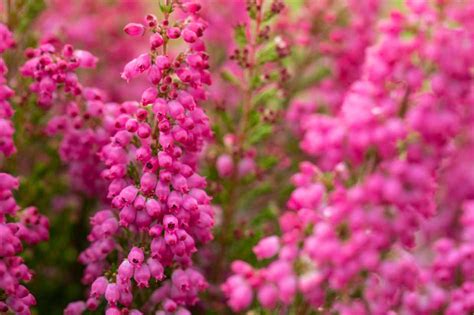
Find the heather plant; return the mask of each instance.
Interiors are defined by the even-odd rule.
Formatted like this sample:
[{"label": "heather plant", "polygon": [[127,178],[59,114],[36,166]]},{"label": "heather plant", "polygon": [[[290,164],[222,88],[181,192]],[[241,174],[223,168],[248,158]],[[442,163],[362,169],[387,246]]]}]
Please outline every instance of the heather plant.
[{"label": "heather plant", "polygon": [[[0,301],[0,309],[1,313],[13,312],[17,314],[30,314],[30,308],[36,304],[35,298],[23,284],[31,280],[33,274],[20,255],[23,249],[23,244],[31,246],[48,239],[48,219],[40,214],[36,207],[30,207],[22,208],[15,199],[13,192],[19,188],[19,179],[3,171],[0,175],[0,190],[1,194],[0,213],[0,285],[1,292]],[[10,98],[14,95],[14,91],[7,85],[6,77],[8,69],[4,61],[0,56],[0,121],[1,131],[0,150],[4,157],[8,158],[16,152],[13,136],[15,129],[11,119],[14,112],[9,102]],[[16,45],[12,34],[5,24],[0,24],[0,54]]]},{"label": "heather plant", "polygon": [[[86,284],[92,284],[87,304],[75,303],[69,305],[65,312],[75,314],[85,308],[96,309],[104,297],[107,303],[106,314],[120,313],[121,309],[135,306],[147,312],[171,312],[188,313],[186,306],[196,304],[198,293],[207,287],[207,282],[197,269],[193,267],[191,258],[199,242],[206,242],[212,239],[213,212],[209,203],[210,197],[205,193],[206,179],[197,173],[197,158],[207,138],[211,136],[208,119],[198,103],[206,97],[204,86],[210,83],[205,46],[201,38],[207,25],[199,18],[200,5],[192,2],[182,4],[169,1],[161,5],[163,19],[159,20],[152,14],[145,16],[144,23],[129,23],[123,28],[126,34],[136,37],[149,33],[149,50],[126,64],[121,75],[122,79],[129,81],[141,75],[146,75],[150,86],[143,91],[140,102],[124,102],[114,123],[115,133],[101,151],[100,156],[106,167],[101,176],[109,181],[108,194],[113,210],[101,210],[94,215],[91,221],[93,228],[88,237],[92,244],[80,255],[80,261],[87,265],[83,279]],[[172,41],[182,39],[187,46],[186,50],[174,52],[171,48]],[[182,10],[185,18],[173,21],[171,17],[175,10]],[[107,256],[111,256],[112,262],[107,262]]]},{"label": "heather plant", "polygon": [[[266,3],[259,1],[250,1],[247,6],[238,23],[232,30],[233,39],[227,47],[228,58],[224,63],[216,65],[214,71],[220,74],[214,83],[220,91],[212,94],[210,102],[214,135],[214,142],[208,149],[205,161],[207,168],[207,177],[212,181],[210,189],[216,209],[220,217],[220,223],[216,230],[216,248],[214,254],[219,255],[209,267],[213,270],[225,270],[228,266],[228,258],[235,254],[229,244],[245,236],[247,222],[251,222],[257,213],[251,213],[244,209],[257,201],[267,207],[265,197],[270,191],[270,183],[277,169],[282,169],[288,164],[285,158],[285,153],[279,147],[282,142],[279,135],[282,131],[280,122],[284,104],[285,84],[289,78],[284,62],[290,52],[290,48],[284,39],[275,32],[274,22],[285,8],[283,2],[275,1]],[[214,276],[218,279],[223,275],[217,271]],[[240,247],[235,242],[235,249]],[[283,158],[279,164],[278,157]]]},{"label": "heather plant", "polygon": [[74,46],[89,51],[101,60],[107,60],[107,62],[101,62],[97,64],[96,71],[88,71],[79,74],[81,81],[85,84],[99,88],[106,94],[107,100],[118,102],[139,97],[141,93],[141,88],[146,80],[137,80],[128,84],[124,81],[117,80],[117,75],[121,72],[123,65],[139,52],[146,48],[146,41],[144,37],[140,39],[134,38],[133,40],[123,35],[122,26],[130,20],[142,18],[148,7],[152,5],[152,1],[118,0],[114,1],[102,0],[84,0],[78,1],[46,0],[44,9],[34,24],[39,30],[38,37],[42,43],[52,43],[65,42]]},{"label": "heather plant", "polygon": [[[389,313],[426,314],[441,312],[448,314],[465,314],[473,311],[469,299],[471,280],[465,275],[471,248],[461,243],[468,226],[470,203],[458,202],[451,211],[460,213],[461,221],[450,221],[453,225],[463,224],[462,232],[448,237],[425,228],[437,214],[437,194],[440,184],[438,174],[457,151],[455,143],[471,136],[462,122],[472,123],[471,59],[468,53],[472,48],[472,37],[467,29],[445,26],[449,18],[456,19],[465,7],[461,4],[450,6],[439,3],[432,5],[409,2],[406,15],[395,11],[379,24],[380,32],[378,40],[367,49],[361,77],[349,86],[339,110],[333,115],[295,111],[292,119],[300,121],[301,149],[314,158],[315,163],[303,162],[291,181],[297,188],[288,200],[287,211],[280,219],[281,237],[271,236],[263,239],[252,249],[259,260],[277,257],[264,268],[256,269],[239,260],[231,265],[234,273],[223,286],[232,308],[238,311],[250,306],[254,289],[258,302],[266,309],[284,308],[299,313],[308,312],[311,308],[320,312],[336,311],[342,314],[385,314]],[[454,51],[450,44],[454,38],[465,44]],[[417,242],[417,237],[429,239],[432,245],[426,247]],[[452,273],[456,268],[460,273],[457,282]],[[448,55],[457,60],[458,64],[445,60]],[[432,246],[431,255],[425,252]],[[441,84],[449,79],[450,85]],[[441,253],[452,255],[448,258]]]},{"label": "heather plant", "polygon": [[466,315],[474,312],[474,163],[474,5],[469,1],[427,0],[386,1],[372,0],[171,0],[149,1],[118,0],[44,1],[5,0],[0,3],[0,270],[0,314],[161,314],[338,314],[342,315],[431,314]]}]

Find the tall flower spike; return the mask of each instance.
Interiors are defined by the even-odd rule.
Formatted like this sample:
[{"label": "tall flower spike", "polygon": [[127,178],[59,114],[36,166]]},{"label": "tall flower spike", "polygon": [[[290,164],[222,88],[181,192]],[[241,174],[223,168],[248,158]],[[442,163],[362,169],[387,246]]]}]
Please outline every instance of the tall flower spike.
[{"label": "tall flower spike", "polygon": [[[115,134],[101,151],[100,156],[106,167],[101,176],[110,182],[108,196],[114,209],[101,211],[94,216],[91,221],[93,228],[89,237],[91,244],[80,256],[80,261],[87,265],[83,280],[97,288],[97,281],[105,276],[108,284],[104,293],[108,312],[127,311],[134,305],[147,314],[161,309],[167,312],[179,311],[185,313],[185,307],[198,301],[198,293],[208,287],[205,279],[192,265],[191,255],[196,252],[198,243],[203,243],[212,239],[213,211],[209,203],[210,199],[204,190],[207,181],[197,173],[198,158],[206,140],[212,136],[207,116],[198,103],[206,98],[205,86],[210,84],[208,59],[202,39],[206,25],[197,14],[199,10],[189,2],[185,7],[178,2],[171,1],[163,6],[164,20],[160,22],[152,15],[146,16],[144,24],[127,24],[125,32],[132,35],[150,34],[150,50],[140,55],[125,66],[121,77],[127,81],[141,75],[147,75],[151,87],[144,90],[140,102],[129,102],[121,105],[120,114],[115,121]],[[182,33],[187,34],[184,43],[188,46],[177,54],[169,50],[170,41],[181,40]],[[94,289],[87,304],[90,309],[94,309],[100,301],[102,290]],[[176,10],[183,10],[183,18],[174,22],[169,19],[171,13]],[[146,291],[147,300],[140,299],[135,291]],[[114,251],[118,251],[119,261],[111,261]],[[163,281],[165,274],[171,275],[171,279]],[[115,271],[114,265],[120,266]]]},{"label": "tall flower spike", "polygon": [[37,101],[39,106],[47,110],[46,114],[49,120],[44,130],[49,137],[59,136],[61,140],[59,148],[60,157],[68,166],[74,188],[90,195],[102,195],[105,190],[105,182],[100,177],[101,164],[97,152],[108,143],[108,139],[114,133],[114,125],[109,122],[119,114],[117,105],[113,103],[106,103],[103,91],[95,88],[83,87],[77,75],[78,69],[95,68],[98,59],[89,52],[82,50],[75,50],[71,45],[65,44],[60,51],[53,44],[45,43],[34,49],[28,49],[26,56],[30,58],[20,69],[21,74],[34,79],[30,86],[30,90],[37,95]]},{"label": "tall flower spike", "polygon": [[[235,261],[232,267],[233,275],[221,286],[233,311],[240,311],[250,306],[255,295],[264,308],[271,309],[281,304],[322,312],[337,312],[341,314],[430,314],[441,311],[447,314],[467,314],[474,311],[473,295],[473,245],[465,240],[472,237],[474,182],[472,175],[460,176],[451,167],[461,164],[466,151],[472,153],[474,112],[473,57],[474,38],[472,29],[464,24],[473,14],[472,5],[421,1],[407,1],[408,13],[394,11],[379,27],[379,40],[367,49],[359,78],[346,90],[340,107],[320,113],[301,107],[293,112],[301,123],[301,149],[314,158],[315,164],[304,161],[292,179],[295,188],[287,203],[288,210],[280,218],[281,237],[263,238],[253,249],[258,259],[279,255],[264,268],[256,269],[241,261]],[[459,190],[459,181],[469,187],[459,195],[441,198],[446,188],[440,174],[450,177],[458,175],[449,191]],[[445,27],[452,22],[461,24],[455,28]],[[296,299],[300,293],[304,301]]]},{"label": "tall flower spike", "polygon": [[[0,293],[0,313],[30,314],[30,307],[36,304],[35,298],[22,283],[32,279],[33,273],[25,264],[23,258],[19,256],[23,249],[22,243],[33,245],[48,239],[48,233],[49,226],[47,218],[41,215],[36,207],[30,207],[23,209],[17,204],[12,192],[19,188],[19,180],[9,174],[0,172]],[[13,114],[13,109],[7,100],[15,94],[6,84],[7,67],[2,57],[0,57],[0,152],[7,157],[16,152],[13,140],[14,127],[11,118]],[[0,54],[14,45],[13,35],[4,24],[0,24]]]}]

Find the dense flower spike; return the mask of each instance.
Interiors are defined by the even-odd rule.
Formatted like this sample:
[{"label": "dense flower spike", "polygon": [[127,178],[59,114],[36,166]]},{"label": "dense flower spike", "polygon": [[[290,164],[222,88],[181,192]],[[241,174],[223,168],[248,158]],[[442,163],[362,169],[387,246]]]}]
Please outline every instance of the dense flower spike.
[{"label": "dense flower spike", "polygon": [[[152,14],[145,17],[146,26],[136,23],[128,24],[123,30],[128,34],[134,36],[150,33],[150,51],[140,55],[125,66],[121,77],[128,81],[140,75],[147,74],[151,86],[144,91],[140,102],[125,102],[120,107],[120,114],[115,120],[115,134],[99,154],[106,167],[101,176],[110,182],[108,195],[115,210],[103,210],[94,215],[91,221],[93,228],[89,236],[92,245],[81,254],[80,261],[87,265],[83,281],[93,285],[87,305],[89,309],[95,309],[103,295],[108,305],[107,313],[137,305],[149,312],[158,308],[170,313],[196,303],[198,293],[208,286],[200,272],[192,267],[191,255],[197,250],[196,245],[212,240],[213,210],[209,204],[210,199],[204,190],[206,183],[205,179],[196,173],[198,156],[206,140],[211,137],[208,118],[198,103],[207,97],[203,86],[210,84],[210,75],[208,71],[208,58],[201,38],[206,27],[205,23],[196,15],[199,10],[189,10],[187,6],[180,7],[178,3],[171,2],[163,8],[166,17],[161,23]],[[189,45],[188,49],[178,54],[171,54],[167,49],[171,40],[180,38],[182,34],[188,34],[182,39]],[[118,270],[114,270],[107,260],[109,255],[120,245],[118,257],[127,257],[117,262]],[[168,17],[172,10],[183,10],[186,18],[170,24]],[[133,299],[136,290],[150,292],[149,301]],[[171,274],[171,278],[165,281],[165,274]],[[117,276],[106,276],[113,273]]]},{"label": "dense flower spike", "polygon": [[61,137],[59,152],[62,159],[69,167],[71,181],[78,190],[93,195],[105,190],[105,184],[100,178],[101,165],[97,153],[107,143],[114,130],[113,118],[119,114],[116,103],[106,103],[102,90],[94,88],[84,88],[81,84],[76,73],[79,68],[95,68],[98,59],[87,51],[74,49],[71,45],[66,44],[59,51],[51,44],[43,44],[36,49],[28,49],[26,54],[29,59],[20,69],[21,74],[34,79],[30,86],[30,90],[37,95],[38,105],[49,112],[49,120],[44,130],[47,135],[52,137],[57,135]]},{"label": "dense flower spike", "polygon": [[[445,164],[451,165],[472,145],[473,101],[472,77],[474,38],[472,30],[462,27],[465,22],[458,17],[466,9],[462,3],[428,5],[422,2],[408,2],[409,12],[406,16],[394,11],[388,19],[380,24],[381,35],[377,43],[368,49],[360,78],[346,91],[340,109],[332,108],[336,115],[313,113],[314,108],[305,109],[295,102],[291,118],[302,122],[299,130],[302,134],[301,148],[316,160],[317,165],[307,162],[300,164],[300,171],[291,180],[296,187],[287,203],[288,211],[280,218],[281,238],[274,236],[262,240],[253,250],[258,258],[269,258],[278,252],[278,257],[265,268],[257,269],[237,260],[232,267],[234,273],[222,287],[232,309],[238,311],[248,308],[253,299],[252,289],[263,308],[273,309],[278,303],[288,305],[295,303],[299,292],[304,298],[304,304],[319,311],[336,311],[341,314],[430,314],[443,310],[448,314],[468,314],[474,310],[470,299],[472,292],[472,275],[467,275],[472,265],[472,246],[465,243],[466,235],[470,235],[470,215],[472,208],[472,185],[459,200],[447,198],[441,205],[435,202],[443,181],[439,174],[445,172]],[[461,228],[452,232],[434,223],[437,210],[442,212],[444,223]],[[446,26],[448,19],[453,19],[462,26],[453,29]],[[426,253],[427,248],[432,250],[432,260]],[[442,9],[446,15],[437,14]],[[239,298],[244,291],[246,298]]]},{"label": "dense flower spike", "polygon": [[[14,91],[6,85],[6,77],[8,70],[3,58],[0,58],[0,152],[8,157],[17,151],[13,141],[14,127],[11,121],[11,118],[13,114],[13,110],[7,100],[14,95]],[[15,42],[11,33],[4,24],[0,24],[0,54],[13,46]]]},{"label": "dense flower spike", "polygon": [[117,75],[121,70],[124,63],[146,47],[146,41],[122,35],[123,23],[129,19],[138,19],[142,17],[148,6],[147,1],[124,0],[111,1],[105,0],[85,0],[78,2],[67,2],[60,0],[48,0],[46,8],[39,17],[35,25],[39,29],[42,43],[53,43],[59,41],[64,41],[76,47],[85,48],[96,56],[102,61],[98,70],[81,73],[81,81],[85,84],[99,88],[106,93],[106,98],[115,102],[120,102],[138,97],[144,84],[144,80],[140,80],[134,84],[127,84],[117,79]]},{"label": "dense flower spike", "polygon": [[[290,93],[296,93],[295,88],[300,84],[314,83],[310,87],[312,97],[307,101],[297,101],[298,106],[292,106],[287,113],[290,119],[299,111],[307,112],[314,112],[320,104],[324,104],[328,111],[336,111],[340,108],[347,90],[352,83],[359,78],[367,47],[373,43],[376,35],[376,23],[384,2],[379,0],[354,1],[350,0],[327,1],[317,2],[309,0],[303,2],[303,6],[294,20],[290,17],[280,20],[280,30],[291,44],[302,48],[304,54],[308,54],[303,65],[296,68],[297,74],[290,83]],[[309,62],[318,68],[316,74],[308,64]]]},{"label": "dense flower spike", "polygon": [[[19,256],[23,249],[22,243],[33,245],[48,239],[48,219],[41,215],[35,207],[29,207],[22,209],[17,203],[13,195],[13,191],[19,188],[19,180],[9,174],[0,172],[0,291],[0,312],[4,313],[11,312],[18,314],[31,314],[30,307],[36,304],[36,299],[22,283],[30,281],[34,275],[26,265],[23,258]],[[13,140],[14,127],[11,118],[14,111],[7,100],[15,93],[8,87],[6,78],[7,68],[2,57],[0,57],[0,151],[6,158],[16,152]],[[15,44],[12,34],[5,25],[0,23],[0,55]]]}]

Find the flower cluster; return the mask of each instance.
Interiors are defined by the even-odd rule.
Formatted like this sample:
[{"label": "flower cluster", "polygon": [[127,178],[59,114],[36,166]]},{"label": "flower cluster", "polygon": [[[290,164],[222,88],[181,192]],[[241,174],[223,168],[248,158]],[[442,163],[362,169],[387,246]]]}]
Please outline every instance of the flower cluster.
[{"label": "flower cluster", "polygon": [[[124,68],[122,78],[128,81],[146,73],[150,86],[143,92],[140,102],[125,102],[120,105],[119,113],[114,122],[115,133],[108,144],[102,148],[100,156],[106,167],[101,176],[109,182],[108,194],[113,210],[98,211],[91,220],[92,230],[88,238],[91,244],[80,256],[80,261],[87,265],[83,279],[85,283],[91,284],[90,296],[86,303],[78,302],[69,305],[67,312],[74,315],[85,309],[97,309],[103,296],[107,302],[107,314],[117,314],[134,306],[149,313],[159,308],[168,313],[187,314],[186,305],[196,304],[198,293],[207,287],[205,279],[192,265],[191,255],[197,250],[197,243],[204,243],[212,239],[211,229],[214,221],[209,196],[205,193],[206,180],[196,172],[199,155],[206,140],[212,136],[208,119],[198,102],[206,98],[204,86],[211,83],[208,68],[208,59],[202,39],[206,24],[197,16],[201,6],[195,2],[177,3],[171,2],[163,7],[165,18],[160,22],[154,15],[147,15],[144,23],[128,23],[123,30],[130,36],[142,36],[149,31],[150,50],[129,62]],[[170,42],[180,38],[189,46],[182,52],[174,54],[168,51]],[[172,23],[168,17],[173,10],[182,10],[187,18]]]},{"label": "flower cluster", "polygon": [[53,44],[45,43],[34,49],[28,49],[25,53],[28,60],[20,69],[21,74],[26,77],[30,77],[34,79],[30,86],[30,91],[37,96],[37,104],[43,109],[48,111],[48,120],[43,132],[50,137],[57,135],[61,137],[59,152],[61,159],[67,164],[73,186],[78,190],[93,195],[105,191],[105,184],[100,177],[101,166],[98,152],[107,142],[113,131],[113,119],[118,113],[114,103],[106,103],[102,90],[94,88],[84,88],[77,77],[77,70],[85,68],[96,68],[97,58],[87,51],[74,49],[71,45],[66,44],[59,51]]},{"label": "flower cluster", "polygon": [[[14,127],[10,119],[13,114],[13,110],[7,100],[14,95],[14,91],[7,86],[6,81],[6,77],[8,70],[3,58],[0,58],[0,150],[5,156],[9,156],[16,152],[15,146],[13,142]],[[11,48],[15,43],[12,34],[4,24],[0,24],[0,53],[2,53],[9,48]]]},{"label": "flower cluster", "polygon": [[117,75],[121,70],[124,63],[146,47],[146,40],[136,40],[132,43],[121,33],[122,24],[129,19],[138,19],[143,15],[149,5],[146,1],[122,0],[113,1],[101,0],[86,0],[78,2],[65,2],[61,0],[50,0],[34,25],[40,30],[41,42],[59,42],[63,41],[71,44],[75,47],[85,47],[101,60],[106,61],[101,63],[96,70],[81,74],[81,81],[87,85],[94,86],[104,91],[108,100],[118,102],[139,97],[144,85],[144,80],[138,80],[133,84],[127,84],[117,79]]},{"label": "flower cluster", "polygon": [[[294,70],[296,75],[291,82],[291,93],[308,93],[308,99],[295,102],[287,114],[289,119],[294,120],[294,116],[300,111],[307,113],[312,112],[322,107],[331,112],[336,112],[342,104],[346,91],[351,84],[360,77],[366,50],[374,41],[376,34],[376,25],[380,11],[383,7],[383,2],[379,0],[355,1],[321,1],[317,2],[308,0],[303,2],[303,7],[295,18],[284,16],[286,17],[279,20],[279,30],[292,46],[298,47],[306,56],[301,65],[297,64]],[[300,91],[294,91],[300,81],[304,88]]]},{"label": "flower cluster", "polygon": [[[265,268],[255,269],[243,262],[235,262],[232,269],[234,273],[223,286],[224,293],[229,297],[229,304],[234,311],[244,310],[252,302],[254,289],[261,306],[271,309],[279,305],[292,305],[298,310],[309,306],[319,311],[336,310],[341,314],[388,314],[392,312],[411,314],[429,314],[443,309],[448,314],[466,314],[473,311],[472,297],[472,246],[465,243],[466,235],[470,235],[472,206],[469,199],[450,208],[452,219],[442,218],[460,229],[450,235],[430,223],[437,211],[436,197],[443,182],[438,174],[470,143],[473,119],[472,50],[474,44],[473,33],[458,16],[463,12],[463,19],[467,19],[464,4],[437,4],[432,7],[422,2],[408,2],[410,12],[405,15],[395,11],[379,27],[382,36],[367,51],[361,75],[346,91],[340,109],[330,115],[298,110],[293,112],[292,120],[301,122],[301,149],[315,159],[315,164],[307,162],[300,164],[300,172],[293,176],[292,182],[296,187],[287,204],[288,211],[280,218],[281,237],[264,238],[253,249],[259,260],[279,256]],[[462,26],[447,28],[446,22],[451,18]],[[304,302],[297,302],[297,293],[303,294]],[[427,257],[426,248],[431,250],[433,258]],[[473,198],[468,192],[463,198]]]},{"label": "flower cluster", "polygon": [[[33,245],[48,239],[48,219],[41,215],[35,207],[29,207],[22,209],[17,203],[13,195],[13,191],[19,188],[19,180],[10,174],[1,172],[0,177],[0,304],[0,312],[5,313],[10,311],[16,314],[31,314],[30,307],[36,304],[36,300],[26,287],[20,283],[27,282],[33,277],[32,271],[25,265],[23,258],[19,256],[23,249],[22,242]],[[14,127],[11,118],[14,111],[7,100],[15,94],[8,86],[6,78],[7,68],[3,60],[0,56],[0,150],[6,158],[16,152],[13,140]],[[0,53],[14,46],[15,42],[11,33],[4,24],[0,24]]]}]

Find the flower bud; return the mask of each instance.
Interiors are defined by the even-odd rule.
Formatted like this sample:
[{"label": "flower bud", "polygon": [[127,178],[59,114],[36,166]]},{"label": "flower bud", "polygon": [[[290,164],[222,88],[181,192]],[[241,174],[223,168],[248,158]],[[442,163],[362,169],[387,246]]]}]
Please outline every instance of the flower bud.
[{"label": "flower bud", "polygon": [[123,28],[124,32],[131,36],[141,36],[144,34],[145,30],[145,26],[139,23],[129,23]]},{"label": "flower bud", "polygon": [[172,39],[176,39],[180,37],[181,33],[180,29],[177,27],[171,27],[167,29],[167,33],[168,37]]},{"label": "flower bud", "polygon": [[156,33],[151,36],[150,37],[150,41],[149,39],[151,49],[154,50],[162,46],[164,42],[163,38],[160,34]]},{"label": "flower bud", "polygon": [[220,177],[228,177],[232,175],[233,171],[233,160],[231,156],[227,154],[223,154],[218,157],[218,158],[216,162],[216,167]]}]

